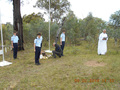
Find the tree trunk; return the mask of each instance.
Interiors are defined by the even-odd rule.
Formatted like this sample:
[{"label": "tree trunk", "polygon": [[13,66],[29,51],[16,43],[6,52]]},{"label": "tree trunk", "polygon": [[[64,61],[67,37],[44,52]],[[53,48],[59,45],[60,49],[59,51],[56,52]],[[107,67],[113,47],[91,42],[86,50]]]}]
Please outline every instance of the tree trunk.
[{"label": "tree trunk", "polygon": [[23,25],[20,11],[20,0],[13,0],[13,16],[14,18],[13,23],[13,27],[16,32],[17,30],[17,34],[19,38],[19,41],[18,50],[24,50],[23,41]]}]

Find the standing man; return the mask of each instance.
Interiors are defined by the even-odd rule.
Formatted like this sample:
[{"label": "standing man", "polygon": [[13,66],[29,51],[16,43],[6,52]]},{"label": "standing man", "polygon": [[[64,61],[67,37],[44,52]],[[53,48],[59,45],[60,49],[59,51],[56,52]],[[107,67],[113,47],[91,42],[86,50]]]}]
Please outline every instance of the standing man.
[{"label": "standing man", "polygon": [[18,44],[18,40],[19,40],[18,36],[15,34],[18,32],[14,31],[13,36],[11,38],[11,43],[13,50],[13,58],[16,59],[17,57]]},{"label": "standing man", "polygon": [[53,42],[53,46],[55,47],[55,50],[52,51],[54,58],[56,58],[56,55],[60,57],[61,57],[62,51],[62,50],[58,44],[54,43]]},{"label": "standing man", "polygon": [[99,35],[98,48],[98,55],[105,55],[107,51],[107,43],[108,37],[106,33],[106,29],[104,29],[102,33]]},{"label": "standing man", "polygon": [[34,41],[34,45],[35,57],[35,63],[36,65],[40,65],[39,61],[41,50],[41,41],[42,43],[41,38],[41,33],[39,33],[38,32],[37,37]]},{"label": "standing man", "polygon": [[64,56],[63,53],[64,48],[65,44],[65,30],[63,30],[62,34],[60,36],[60,43],[62,51],[61,57],[62,56]]}]

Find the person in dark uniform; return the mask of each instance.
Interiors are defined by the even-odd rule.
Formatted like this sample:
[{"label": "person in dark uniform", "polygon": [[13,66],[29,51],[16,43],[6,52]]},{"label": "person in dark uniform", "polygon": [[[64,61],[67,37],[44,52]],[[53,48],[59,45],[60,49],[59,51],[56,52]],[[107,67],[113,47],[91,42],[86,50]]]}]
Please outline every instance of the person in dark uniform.
[{"label": "person in dark uniform", "polygon": [[60,57],[61,57],[62,51],[62,50],[58,44],[54,43],[53,44],[53,45],[55,48],[56,49],[52,51],[54,59],[55,57],[56,59],[56,55]]},{"label": "person in dark uniform", "polygon": [[60,36],[60,43],[62,51],[61,57],[62,56],[64,56],[63,53],[64,48],[65,44],[65,30],[63,30],[62,34]]},{"label": "person in dark uniform", "polygon": [[13,50],[13,58],[16,59],[17,57],[18,45],[18,41],[19,39],[17,35],[15,34],[18,32],[14,31],[13,36],[11,38],[11,43]]},{"label": "person in dark uniform", "polygon": [[36,65],[40,65],[39,61],[41,50],[41,41],[42,43],[41,38],[41,33],[39,33],[38,32],[37,37],[34,41],[34,45],[35,57],[35,63]]}]

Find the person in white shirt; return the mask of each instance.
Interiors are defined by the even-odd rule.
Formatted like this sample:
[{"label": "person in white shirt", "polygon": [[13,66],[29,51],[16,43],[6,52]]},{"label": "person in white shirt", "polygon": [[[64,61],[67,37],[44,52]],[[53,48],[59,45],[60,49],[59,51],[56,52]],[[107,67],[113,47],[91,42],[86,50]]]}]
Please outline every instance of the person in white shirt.
[{"label": "person in white shirt", "polygon": [[63,55],[63,51],[65,46],[65,30],[63,30],[62,34],[60,36],[60,43],[62,51],[62,52],[61,56],[65,56]]},{"label": "person in white shirt", "polygon": [[11,38],[11,43],[13,50],[13,58],[16,59],[17,57],[18,45],[18,41],[19,39],[17,35],[15,34],[18,32],[14,31],[13,36]]},{"label": "person in white shirt", "polygon": [[104,29],[102,33],[99,35],[98,48],[98,55],[105,55],[107,51],[107,43],[108,37],[106,33],[106,29]]},{"label": "person in white shirt", "polygon": [[[43,39],[42,34],[40,38],[41,40],[41,49],[42,47],[42,43]],[[40,33],[40,32],[39,31],[39,33]]]},{"label": "person in white shirt", "polygon": [[34,46],[35,58],[35,63],[36,65],[40,65],[39,61],[41,50],[41,41],[42,43],[41,38],[41,33],[39,33],[38,32],[37,37],[34,41]]}]

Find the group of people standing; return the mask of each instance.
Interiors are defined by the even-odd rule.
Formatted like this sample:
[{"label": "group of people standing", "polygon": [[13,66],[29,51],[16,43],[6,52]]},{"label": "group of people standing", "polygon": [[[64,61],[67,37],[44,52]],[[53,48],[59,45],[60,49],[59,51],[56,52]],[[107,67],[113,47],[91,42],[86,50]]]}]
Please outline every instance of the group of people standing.
[{"label": "group of people standing", "polygon": [[[42,46],[42,41],[43,39],[40,32],[39,34],[38,32],[37,37],[34,41],[34,45],[35,57],[35,63],[36,65],[40,65],[39,59],[40,59],[41,50]],[[53,55],[53,56],[55,59],[57,54],[59,57],[64,56],[63,53],[64,48],[65,44],[65,31],[63,31],[60,37],[60,43],[61,47],[56,43],[54,41],[53,45],[55,48],[56,49],[52,51]]]},{"label": "group of people standing", "polygon": [[[35,65],[40,65],[40,62],[39,62],[41,51],[43,38],[40,32],[39,34],[38,32],[37,37],[34,41],[34,45],[35,59]],[[56,49],[52,51],[54,59],[55,57],[56,59],[56,55],[60,57],[63,56],[64,56],[63,53],[64,48],[65,44],[65,30],[63,30],[62,34],[60,36],[60,46],[56,43],[54,41],[53,45],[55,48]],[[11,43],[13,50],[13,58],[16,59],[17,59],[17,57],[18,43],[19,39],[17,35],[16,36],[17,32],[14,32],[12,37],[11,38]]]},{"label": "group of people standing", "polygon": [[[106,29],[104,29],[102,33],[99,35],[98,48],[98,55],[105,55],[107,51],[107,43],[108,37],[106,33]],[[56,59],[56,55],[60,57],[65,55],[63,53],[63,52],[65,44],[65,30],[63,30],[61,35],[60,36],[60,46],[56,43],[54,41],[53,45],[55,48],[56,49],[52,51],[54,59],[55,57]],[[39,34],[38,32],[37,37],[34,41],[34,45],[35,59],[35,63],[36,65],[40,65],[39,58],[40,60],[40,56],[42,45],[43,37],[42,37],[40,32]],[[16,32],[14,32],[13,36],[11,38],[11,43],[13,50],[13,58],[16,59],[17,57],[18,43],[19,38],[18,37],[16,34]]]}]

